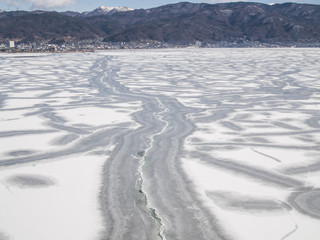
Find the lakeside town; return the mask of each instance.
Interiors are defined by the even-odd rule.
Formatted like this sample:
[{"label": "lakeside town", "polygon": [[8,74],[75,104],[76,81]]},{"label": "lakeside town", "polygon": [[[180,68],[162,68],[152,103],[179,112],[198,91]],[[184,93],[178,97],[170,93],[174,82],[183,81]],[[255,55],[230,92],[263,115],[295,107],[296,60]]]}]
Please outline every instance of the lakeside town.
[{"label": "lakeside town", "polygon": [[289,47],[297,47],[318,48],[320,47],[320,43],[265,43],[240,40],[233,42],[228,42],[224,41],[213,43],[209,43],[197,41],[193,43],[185,44],[175,44],[156,41],[138,42],[104,42],[102,38],[94,40],[71,41],[69,42],[61,41],[57,43],[53,43],[48,41],[27,43],[11,41],[0,41],[0,52],[9,52],[13,53],[18,52],[87,52],[103,50],[132,49],[146,49],[169,48],[184,48],[188,47],[201,48],[266,48]]}]

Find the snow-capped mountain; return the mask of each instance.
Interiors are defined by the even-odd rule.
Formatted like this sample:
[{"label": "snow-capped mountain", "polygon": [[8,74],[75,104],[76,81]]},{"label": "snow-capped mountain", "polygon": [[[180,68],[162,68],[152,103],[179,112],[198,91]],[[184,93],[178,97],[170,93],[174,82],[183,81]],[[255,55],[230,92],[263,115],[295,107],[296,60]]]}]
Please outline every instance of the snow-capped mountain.
[{"label": "snow-capped mountain", "polygon": [[92,16],[107,15],[111,15],[118,12],[120,12],[130,11],[135,10],[127,7],[112,7],[100,6],[100,7],[92,11],[88,12],[83,12],[82,15],[85,16],[89,17]]}]

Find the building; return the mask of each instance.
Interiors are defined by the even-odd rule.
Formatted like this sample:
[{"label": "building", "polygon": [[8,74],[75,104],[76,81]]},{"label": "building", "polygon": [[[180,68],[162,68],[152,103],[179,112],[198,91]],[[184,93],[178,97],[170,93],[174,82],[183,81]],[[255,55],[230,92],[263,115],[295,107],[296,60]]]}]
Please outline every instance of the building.
[{"label": "building", "polygon": [[13,41],[9,41],[9,48],[15,48],[15,42]]}]

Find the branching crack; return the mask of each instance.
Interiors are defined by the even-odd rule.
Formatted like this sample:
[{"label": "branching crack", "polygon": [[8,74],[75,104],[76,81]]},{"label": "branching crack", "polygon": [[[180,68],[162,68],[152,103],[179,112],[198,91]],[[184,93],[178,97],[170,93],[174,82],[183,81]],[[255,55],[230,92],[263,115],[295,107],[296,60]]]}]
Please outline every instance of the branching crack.
[{"label": "branching crack", "polygon": [[144,151],[141,151],[136,154],[140,157],[139,161],[140,165],[138,171],[138,178],[136,184],[136,188],[143,197],[147,211],[157,224],[158,226],[158,235],[159,239],[164,240],[166,239],[164,233],[165,227],[161,218],[156,208],[153,208],[149,203],[147,193],[143,190],[144,184],[143,167],[146,161],[146,159],[148,152],[152,149],[155,137],[160,135],[165,131],[169,124],[166,120],[163,119],[163,114],[169,110],[163,106],[159,99],[157,99],[159,106],[163,109],[162,111],[155,114],[155,117],[160,121],[165,123],[164,127],[158,132],[151,136],[150,137],[150,144],[148,148]]}]

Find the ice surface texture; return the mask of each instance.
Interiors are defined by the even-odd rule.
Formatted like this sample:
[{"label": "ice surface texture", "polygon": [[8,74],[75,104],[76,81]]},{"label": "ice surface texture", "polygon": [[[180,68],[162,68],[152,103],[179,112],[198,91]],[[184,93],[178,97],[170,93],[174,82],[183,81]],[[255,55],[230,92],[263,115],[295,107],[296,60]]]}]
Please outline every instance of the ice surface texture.
[{"label": "ice surface texture", "polygon": [[[0,105],[1,109],[0,130],[0,192],[3,203],[0,207],[0,237],[21,240],[26,236],[33,239],[140,239],[177,239],[298,240],[302,239],[317,240],[319,235],[320,140],[320,51],[316,49],[169,49],[155,50],[114,51],[85,54],[35,55],[31,58],[24,55],[0,55]],[[37,203],[31,208],[36,217],[41,218],[41,201],[52,203],[52,209],[45,212],[52,219],[39,224],[43,231],[31,230],[34,223],[24,226],[14,223],[21,215],[30,216],[28,201]],[[51,202],[44,194],[59,195],[72,210],[64,211],[65,218],[76,226],[66,229],[55,212],[67,208],[56,199]],[[81,204],[71,206],[82,199]]]}]

